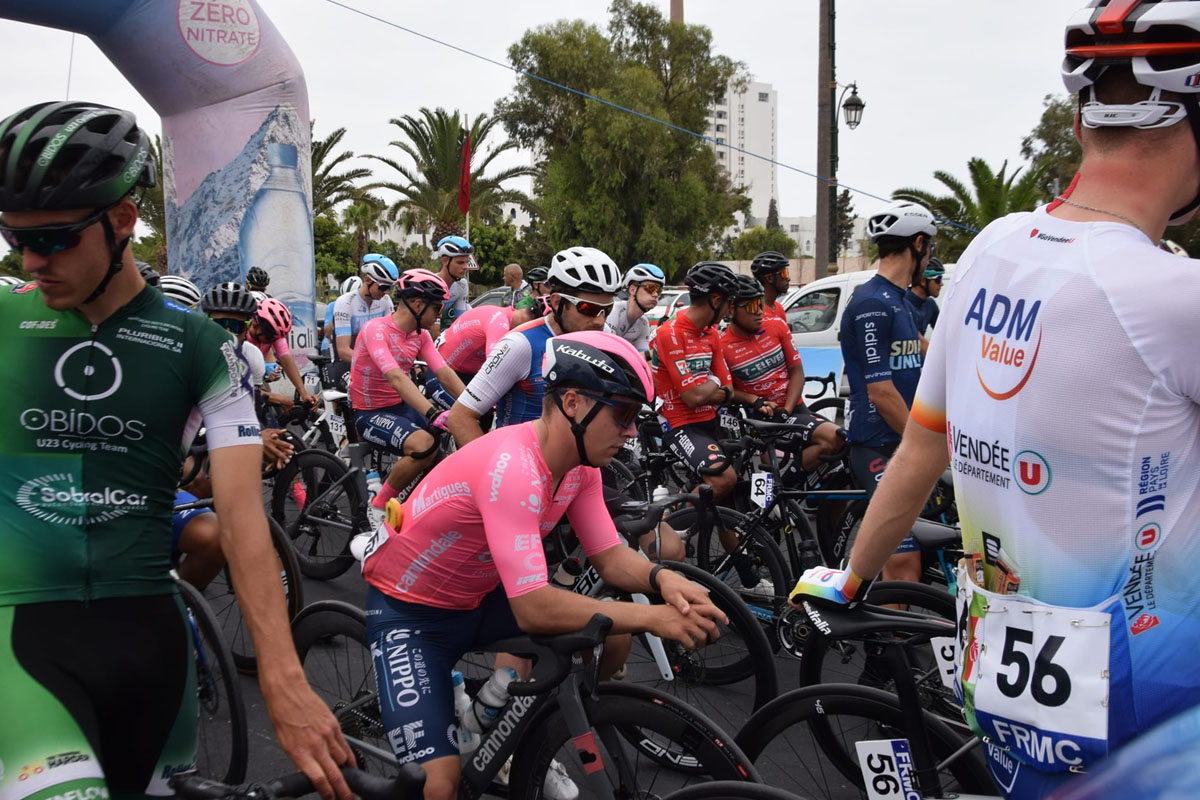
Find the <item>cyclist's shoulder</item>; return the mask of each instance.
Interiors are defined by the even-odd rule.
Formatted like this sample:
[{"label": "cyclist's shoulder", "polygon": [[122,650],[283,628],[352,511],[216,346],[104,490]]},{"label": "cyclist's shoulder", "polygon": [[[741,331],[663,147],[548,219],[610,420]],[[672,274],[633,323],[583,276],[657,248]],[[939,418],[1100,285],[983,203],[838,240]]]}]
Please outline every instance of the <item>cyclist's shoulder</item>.
[{"label": "cyclist's shoulder", "polygon": [[0,315],[5,321],[6,333],[10,336],[15,333],[18,337],[52,332],[55,336],[90,335],[91,327],[78,312],[72,309],[55,310],[47,306],[36,283],[31,282],[19,285],[0,287]]}]

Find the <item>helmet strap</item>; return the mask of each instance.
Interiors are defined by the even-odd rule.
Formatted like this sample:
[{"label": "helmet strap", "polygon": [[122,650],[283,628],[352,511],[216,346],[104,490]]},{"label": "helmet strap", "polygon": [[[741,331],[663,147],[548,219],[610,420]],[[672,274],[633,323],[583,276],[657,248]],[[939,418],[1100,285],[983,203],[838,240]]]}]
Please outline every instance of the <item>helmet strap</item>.
[{"label": "helmet strap", "polygon": [[118,244],[115,239],[115,234],[106,212],[100,219],[101,224],[104,231],[105,238],[110,250],[110,261],[108,270],[101,280],[92,292],[81,304],[86,305],[96,300],[106,289],[111,281],[123,266],[123,253],[132,236],[126,238]]},{"label": "helmet strap", "polygon": [[648,312],[654,308],[654,304],[648,307],[643,305],[636,299],[637,295],[637,288],[640,288],[640,284],[636,287],[634,287],[631,293],[631,298],[634,299],[634,303],[640,308],[643,314]]},{"label": "helmet strap", "polygon": [[[1192,130],[1199,151],[1200,149],[1200,102],[1195,94],[1182,94],[1182,102],[1187,114],[1187,118]],[[1190,203],[1173,213],[1168,224],[1179,224],[1179,221],[1196,210],[1200,205],[1200,189],[1198,189],[1197,194]]]},{"label": "helmet strap", "polygon": [[564,333],[567,332],[563,320],[563,309],[567,301],[559,294],[559,303],[553,310],[552,317],[560,332]]},{"label": "helmet strap", "polygon": [[566,415],[561,400],[561,395],[556,392],[552,396],[554,401],[560,412],[569,423],[574,437],[581,465],[586,466],[593,466],[588,459],[583,438],[587,427],[603,408],[603,404],[597,401],[581,422],[575,420]]},{"label": "helmet strap", "polygon": [[411,298],[407,296],[400,298],[402,304],[414,318],[417,325],[416,330],[421,330],[421,315],[428,306],[424,307],[420,312],[414,311],[409,302]]}]

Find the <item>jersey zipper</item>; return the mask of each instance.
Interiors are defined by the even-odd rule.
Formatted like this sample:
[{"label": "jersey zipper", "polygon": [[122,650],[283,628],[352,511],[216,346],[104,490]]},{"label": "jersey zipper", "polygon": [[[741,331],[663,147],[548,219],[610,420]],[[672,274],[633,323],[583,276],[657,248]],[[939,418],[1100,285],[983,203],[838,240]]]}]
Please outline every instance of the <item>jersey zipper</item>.
[{"label": "jersey zipper", "polygon": [[[90,510],[85,499],[84,505],[85,557],[85,569],[84,602],[89,604],[92,599],[92,565],[91,542],[92,532],[88,519]],[[84,394],[85,398],[91,398],[91,378],[94,373],[93,361],[97,342],[98,324],[91,324],[91,347],[89,347],[87,368],[85,373]],[[85,491],[86,481],[82,467],[83,459],[81,458],[80,480],[83,485],[80,491]],[[88,414],[88,400],[84,399],[82,403],[82,413]]]}]

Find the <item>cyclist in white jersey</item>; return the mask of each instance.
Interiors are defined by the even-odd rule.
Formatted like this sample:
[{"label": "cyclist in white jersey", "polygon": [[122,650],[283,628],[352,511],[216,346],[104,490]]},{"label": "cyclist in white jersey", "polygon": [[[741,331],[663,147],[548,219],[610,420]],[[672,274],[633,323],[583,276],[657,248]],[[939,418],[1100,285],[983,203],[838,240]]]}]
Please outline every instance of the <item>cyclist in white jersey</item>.
[{"label": "cyclist in white jersey", "polygon": [[361,268],[362,283],[356,289],[343,293],[334,304],[333,319],[335,343],[335,354],[338,360],[348,365],[352,362],[355,341],[360,330],[369,320],[390,314],[395,310],[390,293],[399,276],[398,268],[387,256],[371,253],[364,256]]},{"label": "cyclist in white jersey", "polygon": [[623,278],[623,287],[628,291],[628,300],[615,302],[612,313],[606,318],[605,329],[622,337],[630,342],[649,359],[650,326],[645,314],[654,307],[665,283],[665,276],[660,268],[652,264],[645,263],[632,266]]},{"label": "cyclist in white jersey", "polygon": [[[1084,151],[1079,173],[1065,193],[1046,207],[996,220],[976,238],[958,262],[900,448],[877,491],[858,535],[847,572],[810,569],[796,586],[799,597],[854,602],[908,529],[938,475],[951,465],[966,552],[983,556],[983,588],[972,570],[959,570],[958,684],[968,721],[989,743],[986,750],[997,784],[1008,797],[1039,797],[1161,720],[1200,703],[1195,654],[1200,647],[1200,595],[1195,580],[1200,528],[1200,361],[1194,353],[1200,330],[1198,267],[1157,247],[1167,224],[1189,220],[1200,202],[1200,2],[1114,2],[1098,2],[1074,15],[1067,28],[1064,82],[1080,99],[1076,128]],[[1147,293],[1147,280],[1169,291]]]}]

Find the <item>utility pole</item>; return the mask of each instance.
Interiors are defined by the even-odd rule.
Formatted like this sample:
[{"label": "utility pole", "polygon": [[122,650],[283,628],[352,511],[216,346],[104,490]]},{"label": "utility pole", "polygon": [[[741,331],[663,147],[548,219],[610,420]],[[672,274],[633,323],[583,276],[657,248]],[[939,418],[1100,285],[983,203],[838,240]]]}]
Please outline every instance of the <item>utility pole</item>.
[{"label": "utility pole", "polygon": [[[818,85],[818,119],[817,173],[822,178],[833,180],[836,176],[837,153],[835,55],[835,15],[834,0],[819,0]],[[816,182],[816,223],[814,257],[814,275],[818,279],[827,275],[829,263],[836,261],[836,236],[833,232],[836,225],[836,185],[819,178]]]},{"label": "utility pole", "polygon": [[683,0],[670,0],[670,22],[684,23],[683,6]]}]

